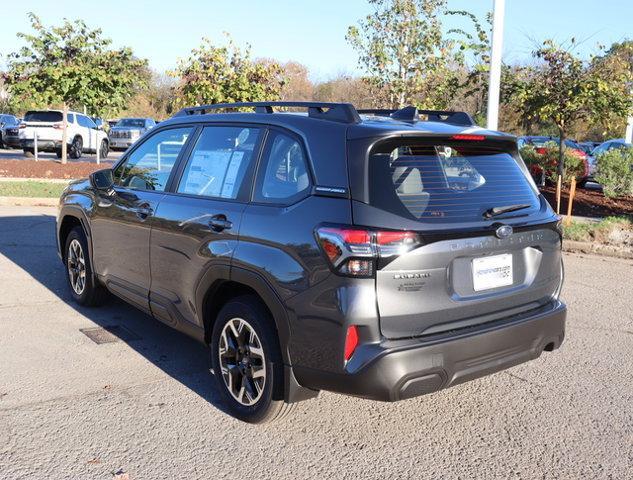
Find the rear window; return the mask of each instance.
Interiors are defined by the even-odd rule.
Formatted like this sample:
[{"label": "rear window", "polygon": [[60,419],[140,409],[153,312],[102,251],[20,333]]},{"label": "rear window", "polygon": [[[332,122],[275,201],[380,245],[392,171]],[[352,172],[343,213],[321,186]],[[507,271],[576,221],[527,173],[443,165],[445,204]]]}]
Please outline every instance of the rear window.
[{"label": "rear window", "polygon": [[493,146],[487,146],[479,144],[447,143],[438,144],[412,144],[395,146],[391,143],[374,149],[370,156],[370,202],[373,206],[409,219],[427,222],[470,222],[484,220],[483,213],[492,208],[518,205],[527,206],[521,210],[502,215],[498,218],[528,214],[539,209],[540,205],[535,188],[529,179],[525,165],[510,154]]},{"label": "rear window", "polygon": [[62,122],[63,118],[62,112],[48,111],[30,111],[25,114],[24,121],[27,122]]}]

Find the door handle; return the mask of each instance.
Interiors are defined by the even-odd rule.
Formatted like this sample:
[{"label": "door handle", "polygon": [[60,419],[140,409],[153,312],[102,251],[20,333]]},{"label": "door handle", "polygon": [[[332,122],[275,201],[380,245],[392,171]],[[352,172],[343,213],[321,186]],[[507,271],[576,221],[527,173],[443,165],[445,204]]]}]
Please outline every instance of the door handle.
[{"label": "door handle", "polygon": [[213,231],[218,232],[231,229],[233,225],[231,221],[230,221],[223,215],[216,215],[210,219],[209,224],[210,227]]},{"label": "door handle", "polygon": [[140,206],[135,210],[137,216],[142,220],[144,220],[153,214],[153,209],[148,205],[150,204],[144,204]]}]

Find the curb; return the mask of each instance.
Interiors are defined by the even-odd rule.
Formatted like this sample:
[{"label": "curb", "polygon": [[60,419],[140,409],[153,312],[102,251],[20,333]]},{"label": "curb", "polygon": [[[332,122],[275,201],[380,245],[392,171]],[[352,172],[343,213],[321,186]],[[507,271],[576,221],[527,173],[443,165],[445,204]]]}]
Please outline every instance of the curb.
[{"label": "curb", "polygon": [[563,240],[563,251],[573,253],[581,253],[598,255],[623,259],[633,259],[633,251],[627,251],[617,247],[609,245],[595,244],[590,242],[586,242],[567,240]]},{"label": "curb", "polygon": [[59,203],[59,198],[26,197],[0,196],[0,206],[38,206],[57,207]]}]

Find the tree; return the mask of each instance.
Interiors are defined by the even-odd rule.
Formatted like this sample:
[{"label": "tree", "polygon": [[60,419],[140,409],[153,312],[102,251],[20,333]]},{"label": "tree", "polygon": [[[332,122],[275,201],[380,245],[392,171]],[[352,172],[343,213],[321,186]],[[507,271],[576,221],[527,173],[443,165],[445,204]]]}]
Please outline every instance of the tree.
[{"label": "tree", "polygon": [[[600,92],[599,96],[594,100],[598,105],[601,115],[596,115],[591,118],[593,127],[600,132],[601,136],[610,138],[622,136],[627,124],[627,116],[621,113],[628,108],[629,112],[633,113],[633,109],[631,108],[633,83],[633,40],[626,40],[620,43],[615,43],[603,54],[592,59],[589,69],[595,79],[596,87]],[[612,104],[620,104],[616,108],[612,108]]]},{"label": "tree", "polygon": [[[145,72],[147,61],[135,58],[130,48],[110,49],[111,39],[103,38],[101,29],[90,29],[81,19],[73,22],[65,20],[61,26],[45,27],[36,15],[28,13],[34,34],[17,33],[27,44],[9,56],[6,81],[12,101],[23,109],[34,108],[46,108],[53,105],[62,105],[65,111],[69,108],[86,109],[90,114],[104,116],[117,112],[124,106],[137,89],[146,83]],[[64,132],[62,163],[66,162],[66,128]]]},{"label": "tree", "polygon": [[[632,101],[629,95],[621,96],[622,86],[618,84],[618,79],[603,78],[597,69],[591,69],[580,59],[568,50],[562,48],[549,39],[533,55],[542,63],[537,67],[524,68],[523,74],[517,77],[514,89],[514,98],[519,109],[531,121],[550,121],[556,126],[560,140],[558,168],[558,174],[564,177],[564,143],[570,127],[575,123],[592,115],[599,116],[609,114],[626,116],[631,109]],[[575,45],[572,38],[571,46]]]},{"label": "tree", "polygon": [[314,85],[309,79],[307,67],[298,62],[290,61],[281,66],[285,81],[282,87],[280,94],[281,99],[287,101],[308,101],[312,100],[314,92]]},{"label": "tree", "polygon": [[[441,17],[449,13],[446,9],[446,0],[368,0],[374,7],[374,12],[368,15],[356,26],[349,27],[346,38],[359,54],[359,64],[367,73],[366,81],[386,94],[386,100],[392,108],[400,108],[411,102],[426,108],[445,108],[454,97],[460,86],[458,67],[463,64],[463,56],[455,53],[456,41],[444,37],[442,30]],[[464,43],[459,47],[468,45]]]},{"label": "tree", "polygon": [[234,44],[229,37],[227,46],[214,46],[210,40],[205,38],[199,48],[193,49],[188,59],[179,61],[178,68],[169,74],[179,79],[176,103],[181,106],[231,102],[264,101],[279,99],[284,80],[281,67],[274,61],[259,62],[251,60],[250,45],[242,50]]}]

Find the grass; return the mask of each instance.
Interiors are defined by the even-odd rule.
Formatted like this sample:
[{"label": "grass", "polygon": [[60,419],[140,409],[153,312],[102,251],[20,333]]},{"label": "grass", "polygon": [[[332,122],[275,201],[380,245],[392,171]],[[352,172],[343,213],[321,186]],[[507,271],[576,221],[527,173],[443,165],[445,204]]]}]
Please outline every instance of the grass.
[{"label": "grass", "polygon": [[573,221],[569,226],[563,225],[563,235],[565,239],[576,241],[596,241],[601,242],[608,237],[613,230],[633,230],[633,223],[631,219],[627,217],[619,217],[611,216],[604,219],[599,222]]},{"label": "grass", "polygon": [[32,181],[0,181],[0,196],[28,197],[47,198],[59,198],[66,185],[65,183],[57,183],[38,181]]}]

